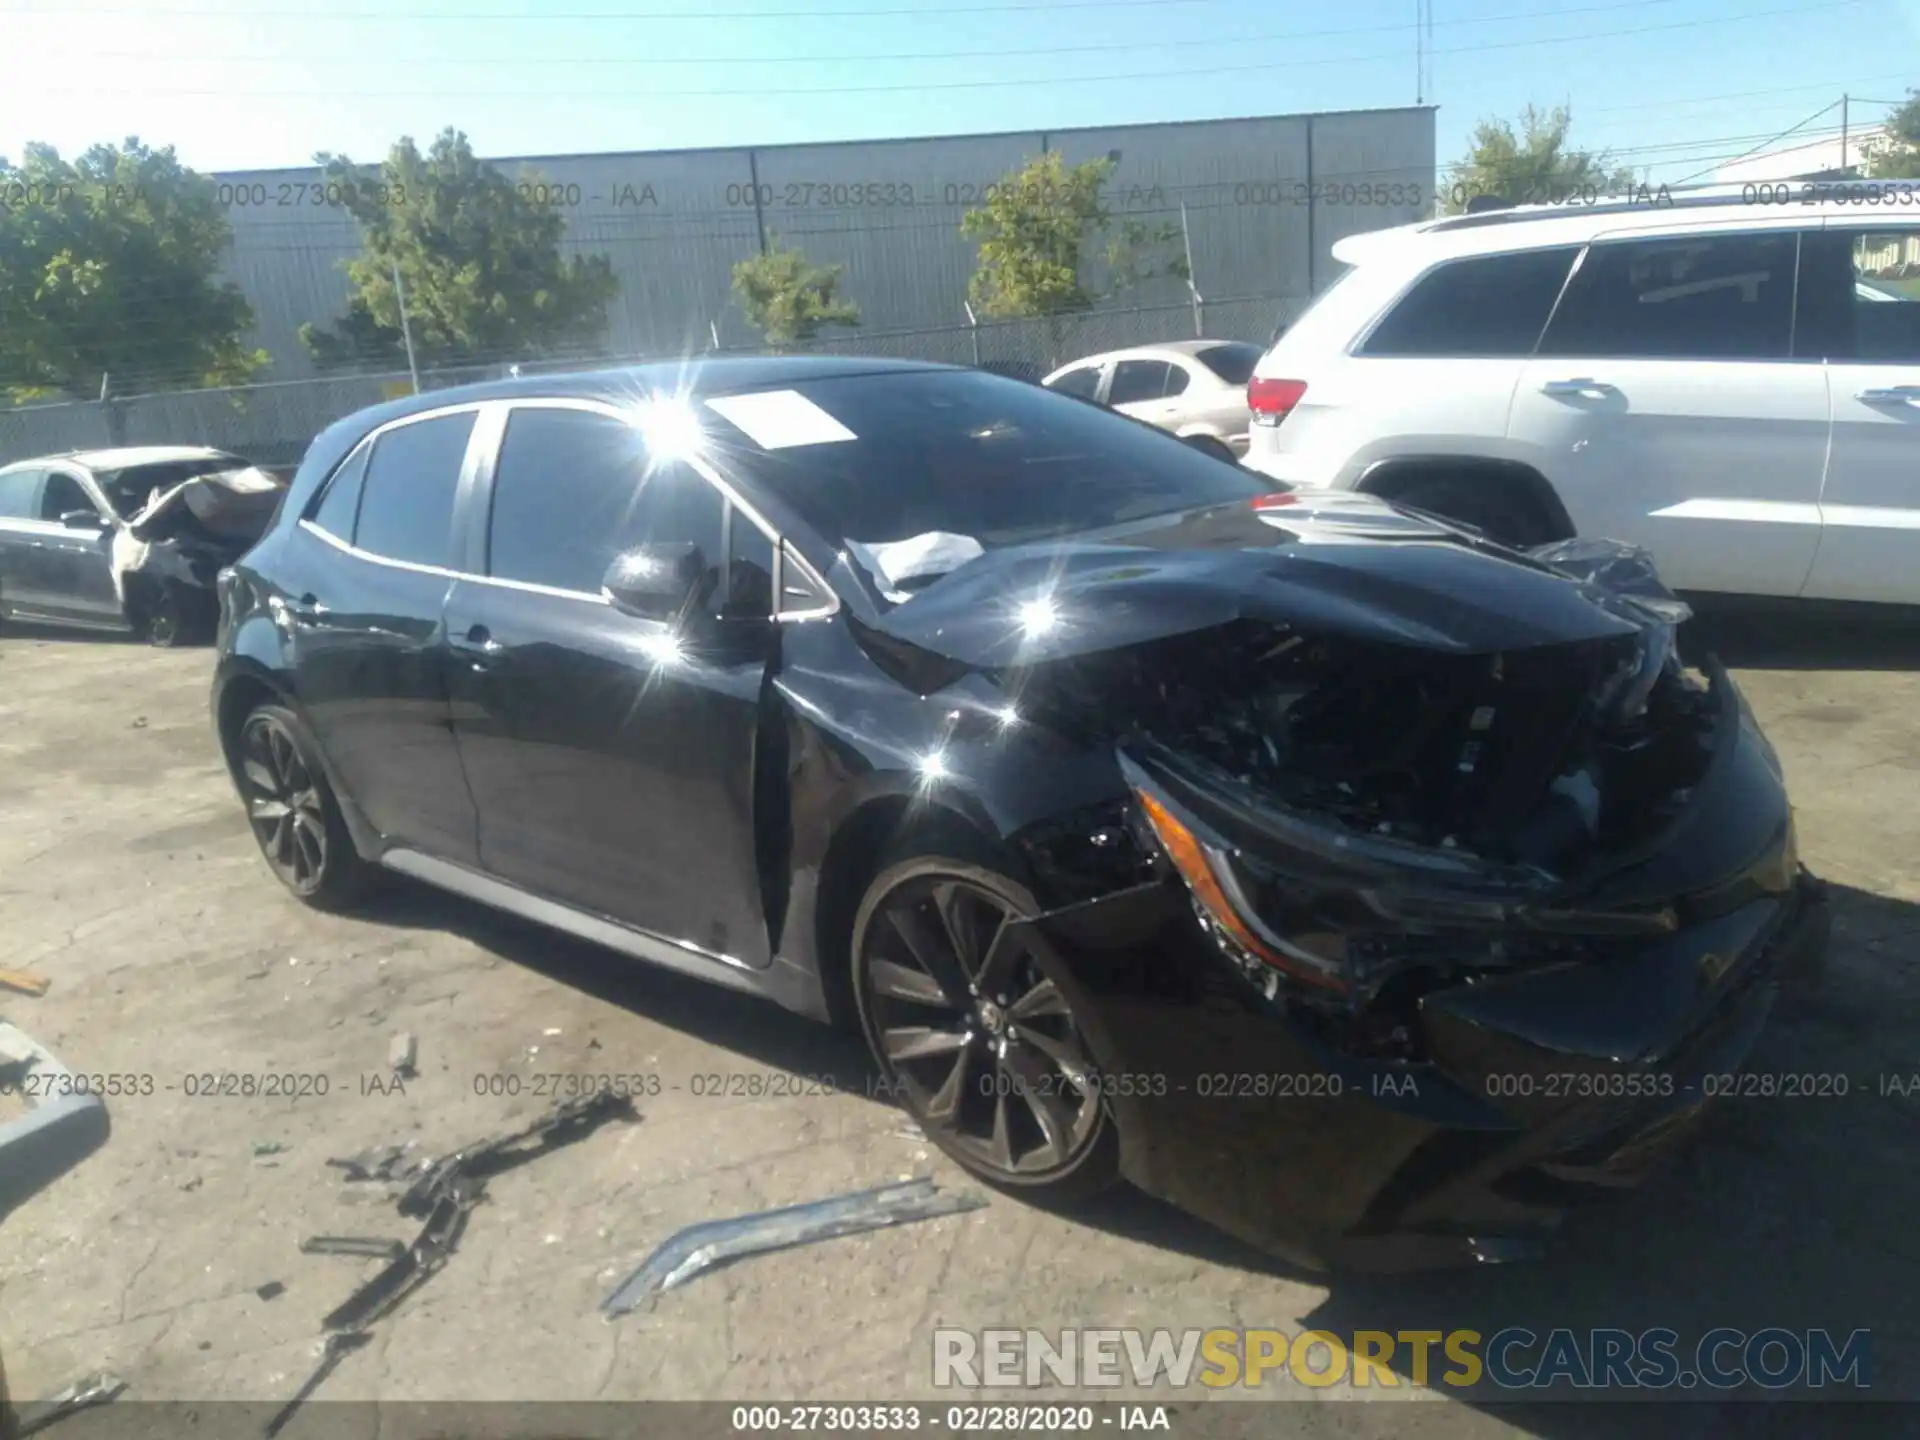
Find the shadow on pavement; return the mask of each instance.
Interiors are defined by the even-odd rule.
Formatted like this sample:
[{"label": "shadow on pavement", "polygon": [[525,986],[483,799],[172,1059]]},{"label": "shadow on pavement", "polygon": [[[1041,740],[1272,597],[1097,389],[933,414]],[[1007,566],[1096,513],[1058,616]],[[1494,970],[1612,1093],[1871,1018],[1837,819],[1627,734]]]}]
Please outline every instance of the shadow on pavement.
[{"label": "shadow on pavement", "polygon": [[1881,606],[1821,604],[1688,596],[1696,614],[1680,631],[1681,652],[1691,663],[1710,651],[1731,669],[1897,671],[1920,670],[1920,611]]}]

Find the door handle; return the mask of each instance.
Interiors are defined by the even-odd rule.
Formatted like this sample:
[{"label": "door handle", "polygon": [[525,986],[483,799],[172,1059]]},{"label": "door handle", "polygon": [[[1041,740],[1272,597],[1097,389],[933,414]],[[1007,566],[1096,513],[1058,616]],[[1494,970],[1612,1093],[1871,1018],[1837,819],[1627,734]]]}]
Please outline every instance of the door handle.
[{"label": "door handle", "polygon": [[492,638],[490,630],[483,624],[475,623],[468,628],[458,646],[469,653],[469,667],[475,673],[483,673],[489,668],[492,658],[498,655],[505,647],[500,642]]},{"label": "door handle", "polygon": [[1616,393],[1615,387],[1589,378],[1582,377],[1569,379],[1548,381],[1541,386],[1541,393],[1548,396],[1561,397],[1604,396]]},{"label": "door handle", "polygon": [[1857,393],[1856,399],[1867,404],[1905,404],[1920,403],[1920,386],[1905,385],[1883,388],[1870,388]]},{"label": "door handle", "polygon": [[314,623],[319,621],[329,613],[328,608],[309,592],[303,595],[296,601],[286,606],[287,612],[293,619],[305,623]]}]

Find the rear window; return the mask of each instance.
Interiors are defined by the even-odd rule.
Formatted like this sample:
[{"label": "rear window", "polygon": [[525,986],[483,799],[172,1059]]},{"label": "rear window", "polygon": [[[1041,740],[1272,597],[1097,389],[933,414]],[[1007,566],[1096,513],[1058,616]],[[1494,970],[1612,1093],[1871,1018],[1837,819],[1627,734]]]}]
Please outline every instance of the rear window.
[{"label": "rear window", "polygon": [[1580,247],[1508,253],[1444,263],[1423,276],[1376,327],[1359,353],[1380,357],[1518,357],[1532,354]]},{"label": "rear window", "polygon": [[944,531],[969,537],[987,549],[1016,545],[1195,507],[1246,499],[1272,488],[1250,472],[1229,466],[1149,427],[1054,393],[974,371],[870,375],[805,382],[767,396],[724,397],[723,407],[746,401],[778,403],[787,417],[805,410],[821,412],[802,442],[763,432],[759,442],[735,440],[738,463],[799,513],[831,543],[884,544]]},{"label": "rear window", "polygon": [[1195,358],[1225,383],[1231,386],[1244,386],[1250,380],[1263,352],[1254,345],[1237,343],[1226,343],[1196,351]]}]

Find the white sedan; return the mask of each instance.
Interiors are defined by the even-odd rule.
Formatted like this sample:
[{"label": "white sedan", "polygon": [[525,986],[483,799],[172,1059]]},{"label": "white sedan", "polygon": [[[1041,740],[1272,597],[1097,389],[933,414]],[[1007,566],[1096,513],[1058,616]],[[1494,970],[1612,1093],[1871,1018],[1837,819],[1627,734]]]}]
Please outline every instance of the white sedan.
[{"label": "white sedan", "polygon": [[1046,388],[1110,408],[1170,432],[1196,446],[1235,462],[1247,452],[1250,417],[1245,387],[1263,353],[1258,346],[1238,342],[1202,339],[1131,348],[1080,359],[1046,376],[1041,383]]}]

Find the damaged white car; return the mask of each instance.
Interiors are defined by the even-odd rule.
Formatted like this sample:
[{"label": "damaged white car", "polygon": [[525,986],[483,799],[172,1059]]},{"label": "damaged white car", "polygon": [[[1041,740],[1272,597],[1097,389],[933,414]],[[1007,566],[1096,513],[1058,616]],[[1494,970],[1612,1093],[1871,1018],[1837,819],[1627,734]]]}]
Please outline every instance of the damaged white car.
[{"label": "damaged white car", "polygon": [[285,478],[229,453],[203,447],[170,446],[74,452],[20,461],[0,467],[0,618],[132,633],[157,646],[172,646],[210,637],[217,612],[215,577],[220,569],[241,556],[267,528],[285,490]]}]

